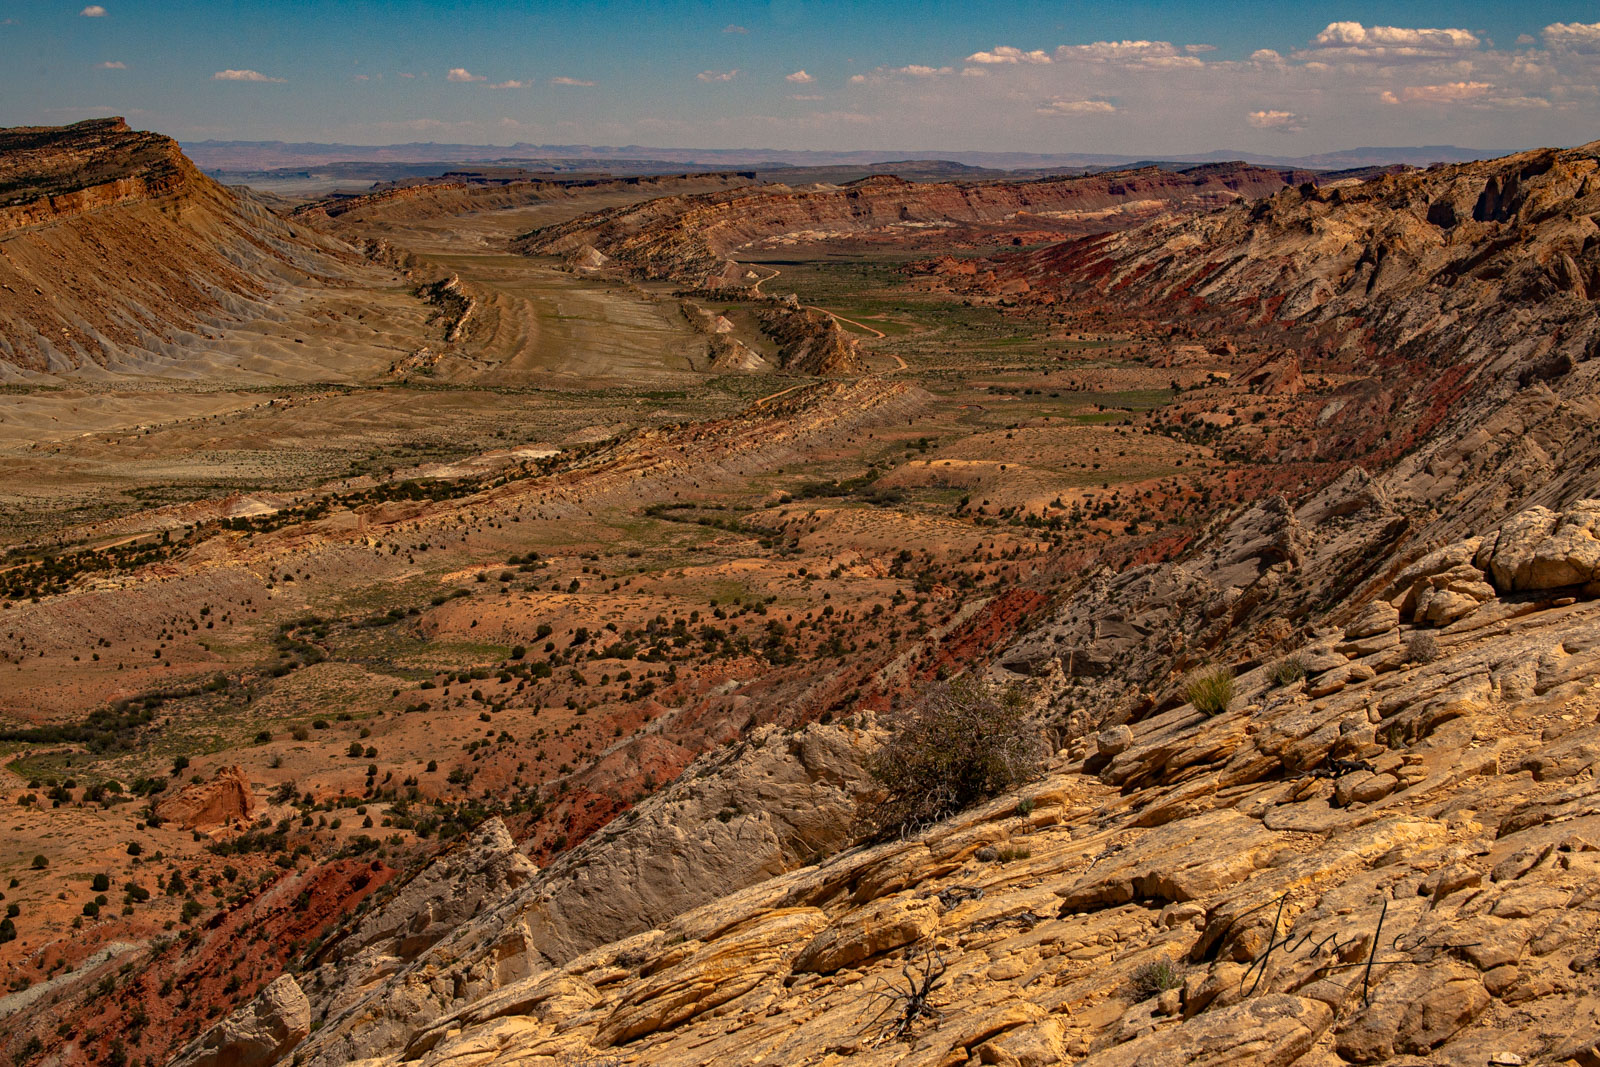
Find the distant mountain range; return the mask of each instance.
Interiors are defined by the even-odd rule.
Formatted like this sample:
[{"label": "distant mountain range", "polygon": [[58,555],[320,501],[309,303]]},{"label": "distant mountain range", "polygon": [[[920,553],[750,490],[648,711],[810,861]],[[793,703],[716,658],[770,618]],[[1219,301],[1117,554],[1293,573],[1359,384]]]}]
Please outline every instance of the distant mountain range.
[{"label": "distant mountain range", "polygon": [[[607,168],[640,172],[665,167],[711,169],[735,168],[863,166],[898,160],[941,160],[989,170],[1032,170],[1121,168],[1154,162],[1146,157],[1088,153],[1038,154],[1034,153],[903,150],[829,152],[768,149],[685,149],[640,146],[540,145],[521,143],[508,146],[424,143],[373,146],[367,145],[212,140],[182,143],[185,153],[207,171],[261,171],[270,169],[315,167],[340,162],[428,163],[455,162],[537,164],[539,169],[565,170]],[[1163,156],[1161,161],[1201,163],[1241,160],[1265,165],[1313,169],[1338,169],[1396,165],[1426,166],[1438,162],[1463,162],[1504,156],[1510,150],[1433,146],[1363,147],[1299,157],[1276,156],[1235,149]]]}]

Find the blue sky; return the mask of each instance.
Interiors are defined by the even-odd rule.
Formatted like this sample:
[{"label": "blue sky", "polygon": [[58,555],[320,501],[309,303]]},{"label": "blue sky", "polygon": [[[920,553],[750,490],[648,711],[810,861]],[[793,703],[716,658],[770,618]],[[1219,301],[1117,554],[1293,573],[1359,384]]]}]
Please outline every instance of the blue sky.
[{"label": "blue sky", "polygon": [[1579,143],[1600,134],[1600,14],[1593,3],[1285,3],[908,3],[775,0],[769,3],[657,2],[330,2],[326,0],[105,0],[100,4],[0,1],[0,125],[51,124],[111,113],[182,139],[313,140],[376,144],[409,141],[641,144],[679,147],[882,148],[1152,154],[1234,148],[1288,156],[1361,145],[1452,144],[1488,149]]}]

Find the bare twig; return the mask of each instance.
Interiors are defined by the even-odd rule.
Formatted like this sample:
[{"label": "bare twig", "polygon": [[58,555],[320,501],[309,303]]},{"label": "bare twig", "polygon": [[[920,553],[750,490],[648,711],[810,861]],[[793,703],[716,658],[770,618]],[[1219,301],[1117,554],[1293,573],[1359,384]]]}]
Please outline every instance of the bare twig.
[{"label": "bare twig", "polygon": [[876,1044],[880,1045],[895,1041],[909,1040],[920,1022],[938,1020],[943,1014],[930,1003],[931,995],[942,986],[942,977],[948,968],[942,956],[930,945],[923,945],[919,955],[915,949],[908,950],[901,974],[905,988],[898,987],[891,979],[885,988],[872,991],[871,996],[885,998],[884,1006],[867,1024],[868,1028],[877,1027]]}]

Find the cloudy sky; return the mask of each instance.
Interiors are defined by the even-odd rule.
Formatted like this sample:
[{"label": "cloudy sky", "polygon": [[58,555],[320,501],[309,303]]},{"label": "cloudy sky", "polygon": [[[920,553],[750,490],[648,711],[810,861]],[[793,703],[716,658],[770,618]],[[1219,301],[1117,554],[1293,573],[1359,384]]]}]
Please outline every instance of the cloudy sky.
[{"label": "cloudy sky", "polygon": [[1484,150],[1583,143],[1600,135],[1600,6],[1592,0],[1484,2],[1183,2],[1055,3],[774,0],[764,3],[489,0],[109,0],[92,5],[41,0],[0,0],[0,125],[53,124],[110,113],[185,140],[638,144],[663,146],[1096,152],[1149,155],[1233,148],[1264,154],[1299,155],[1358,146],[1451,144]]}]

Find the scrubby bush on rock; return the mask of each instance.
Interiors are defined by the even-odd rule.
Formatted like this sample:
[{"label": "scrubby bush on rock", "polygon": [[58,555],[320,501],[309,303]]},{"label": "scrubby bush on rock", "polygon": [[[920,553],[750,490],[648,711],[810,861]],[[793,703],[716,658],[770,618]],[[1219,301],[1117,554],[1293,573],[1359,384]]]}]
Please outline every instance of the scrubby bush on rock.
[{"label": "scrubby bush on rock", "polygon": [[1040,734],[1028,720],[1019,692],[995,693],[975,680],[965,678],[932,686],[917,705],[895,723],[893,736],[871,759],[867,768],[886,795],[866,816],[868,833],[879,837],[913,832],[975,803],[1017,787],[1036,773],[1045,751]]}]

